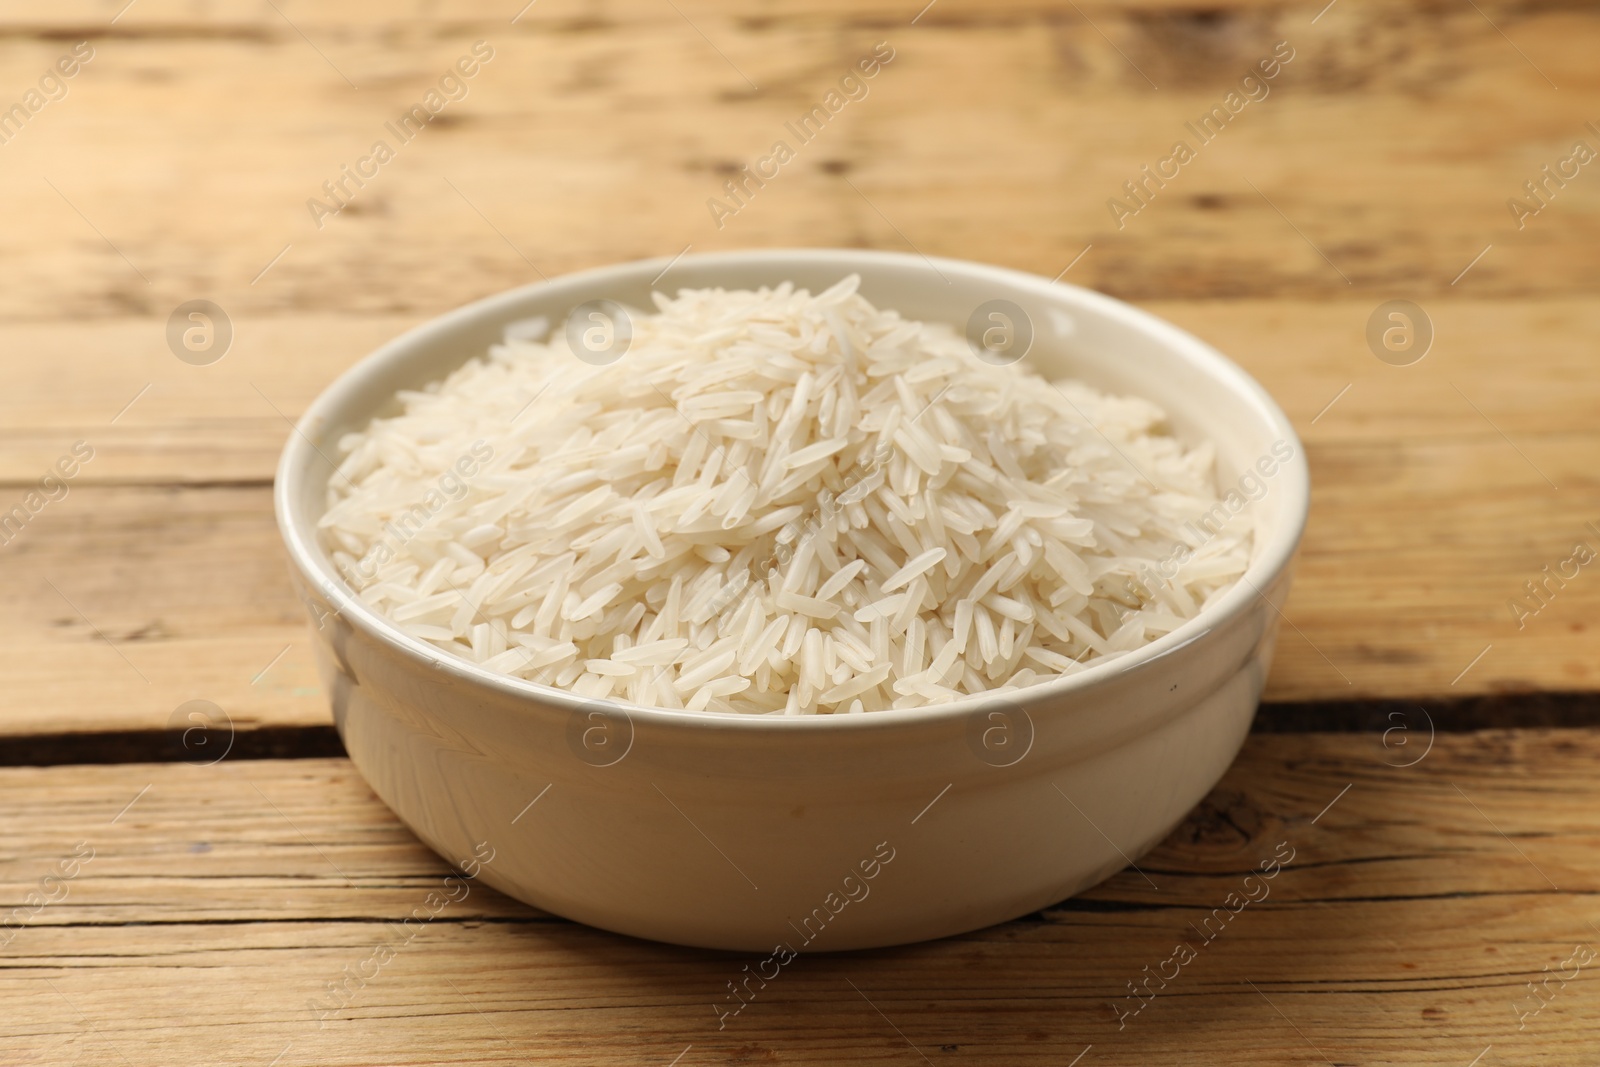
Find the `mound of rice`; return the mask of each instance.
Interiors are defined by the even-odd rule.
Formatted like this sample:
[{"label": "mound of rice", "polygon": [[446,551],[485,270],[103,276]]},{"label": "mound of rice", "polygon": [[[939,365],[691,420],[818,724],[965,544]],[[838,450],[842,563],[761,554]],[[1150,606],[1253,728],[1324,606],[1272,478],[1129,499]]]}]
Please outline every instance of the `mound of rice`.
[{"label": "mound of rice", "polygon": [[490,669],[594,698],[661,707],[745,713],[855,713],[932,704],[1027,686],[1129,653],[1183,623],[1235,582],[1247,566],[1251,533],[1238,519],[1218,531],[1197,522],[1217,503],[1211,446],[1188,448],[1163,431],[1163,413],[1150,403],[980,360],[951,327],[906,320],[859,297],[854,276],[815,296],[787,284],[762,291],[686,290],[632,316],[632,344],[616,364],[596,367],[575,357],[560,330],[545,343],[513,338],[424,390],[399,394],[400,412],[346,437],[319,532],[359,597],[408,633]]}]

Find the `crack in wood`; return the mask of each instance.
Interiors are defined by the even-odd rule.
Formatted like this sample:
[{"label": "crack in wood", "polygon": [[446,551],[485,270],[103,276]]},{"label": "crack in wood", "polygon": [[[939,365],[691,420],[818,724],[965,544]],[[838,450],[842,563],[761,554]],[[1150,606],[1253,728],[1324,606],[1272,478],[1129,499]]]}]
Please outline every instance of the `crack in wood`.
[{"label": "crack in wood", "polygon": [[[1399,721],[1418,731],[1424,721],[1416,712],[1425,711],[1439,733],[1465,733],[1534,728],[1600,728],[1600,692],[1548,692],[1523,694],[1475,696],[1456,700],[1421,700],[1386,699],[1262,704],[1254,720],[1252,734],[1370,733],[1379,738]],[[183,762],[194,757],[182,744],[182,731],[132,730],[85,733],[62,733],[0,738],[0,767],[86,765]],[[241,724],[236,731],[229,761],[344,757],[345,750],[333,725],[252,727]],[[1237,812],[1220,809],[1212,813],[1217,824],[1246,839],[1252,835],[1237,823]]]}]

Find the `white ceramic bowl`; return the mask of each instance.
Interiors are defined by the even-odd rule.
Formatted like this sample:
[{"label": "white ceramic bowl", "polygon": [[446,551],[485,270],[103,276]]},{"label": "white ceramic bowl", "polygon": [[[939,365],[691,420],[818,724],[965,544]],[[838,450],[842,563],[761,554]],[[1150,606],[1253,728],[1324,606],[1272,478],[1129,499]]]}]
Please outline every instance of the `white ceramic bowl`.
[{"label": "white ceramic bowl", "polygon": [[379,796],[432,848],[496,888],[542,909],[612,931],[689,945],[758,952],[849,949],[909,942],[963,932],[1029,913],[1104,879],[1159,842],[1221,777],[1245,738],[1268,671],[1278,614],[1306,516],[1309,486],[1302,446],[1282,411],[1245,372],[1191,335],[1115,299],[1020,272],[966,262],[857,250],[772,250],[683,257],[664,272],[658,287],[754,287],[788,280],[817,291],[856,271],[864,297],[916,319],[948,321],[961,329],[977,305],[999,297],[1024,308],[1037,334],[1027,360],[1052,377],[1071,376],[1160,403],[1179,437],[1217,443],[1221,486],[1231,487],[1278,444],[1273,475],[1246,479],[1258,534],[1246,579],[1202,615],[1130,656],[1026,691],[1020,699],[972,698],[944,706],[843,717],[745,717],[604,704],[485,671],[407,636],[353,598],[314,536],[339,436],[394,408],[393,393],[434,381],[500,339],[506,323],[541,315],[558,324],[577,303],[602,298],[643,307],[666,259],[591,270],[498,295],[445,315],[385,345],[329,387],[308,410],[284,450],[276,480],[275,507],[299,592],[312,617],[317,659],[348,754]]}]

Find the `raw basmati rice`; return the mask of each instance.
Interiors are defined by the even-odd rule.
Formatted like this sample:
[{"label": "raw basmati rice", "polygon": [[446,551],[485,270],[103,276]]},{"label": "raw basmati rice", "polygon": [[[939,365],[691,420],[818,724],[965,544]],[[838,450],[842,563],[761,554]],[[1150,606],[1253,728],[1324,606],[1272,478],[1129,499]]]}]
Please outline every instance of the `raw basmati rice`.
[{"label": "raw basmati rice", "polygon": [[[632,316],[632,343],[619,363],[598,367],[574,357],[561,330],[544,343],[523,330],[428,388],[399,394],[399,412],[346,437],[320,530],[325,547],[362,599],[407,633],[493,670],[600,699],[697,711],[792,714],[870,712],[1015,690],[1128,654],[1192,617],[1237,581],[1247,565],[1252,534],[1243,520],[1200,528],[1217,503],[1212,446],[1187,447],[1164,431],[1164,414],[1151,403],[980,361],[951,327],[908,321],[861,298],[854,275],[816,296],[787,284],[758,291],[686,290]],[[1174,577],[1155,577],[1177,549],[1187,558]]]}]

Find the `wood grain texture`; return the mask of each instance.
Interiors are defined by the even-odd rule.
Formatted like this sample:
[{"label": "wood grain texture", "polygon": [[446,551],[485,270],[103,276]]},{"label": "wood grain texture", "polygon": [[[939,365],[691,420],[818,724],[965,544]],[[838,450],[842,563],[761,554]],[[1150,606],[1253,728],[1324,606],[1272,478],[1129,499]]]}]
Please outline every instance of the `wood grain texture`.
[{"label": "wood grain texture", "polygon": [[[1269,2],[1265,0],[936,0],[601,0],[352,0],[0,2],[0,112],[79,40],[96,53],[67,89],[0,147],[0,258],[12,267],[0,292],[0,513],[21,502],[49,466],[83,440],[95,456],[0,554],[0,736],[45,738],[55,759],[100,732],[163,729],[184,700],[214,700],[240,733],[287,738],[329,722],[270,516],[270,476],[290,422],[333,377],[384,340],[446,309],[543,275],[680,251],[797,245],[875,246],[993,262],[1054,276],[1086,249],[1065,279],[1139,302],[1216,344],[1268,386],[1302,432],[1314,474],[1313,512],[1267,698],[1315,701],[1594,689],[1600,583],[1586,569],[1520,630],[1506,603],[1600,522],[1593,338],[1600,333],[1600,168],[1586,167],[1519,229],[1505,203],[1581,139],[1600,147],[1600,9],[1548,0]],[[1203,807],[1139,866],[1028,919],[929,945],[799,960],[721,1031],[714,1008],[748,959],[624,940],[541,914],[480,887],[425,926],[378,975],[325,1017],[315,1007],[447,874],[338,758],[0,769],[0,920],[37,891],[60,898],[0,935],[0,1062],[24,1064],[436,1064],[952,1063],[1592,1064],[1600,1011],[1594,968],[1530,991],[1583,945],[1600,948],[1594,732],[1546,729],[1437,735],[1425,756],[1419,719],[1402,734],[1259,734]],[[496,50],[470,88],[320,229],[305,204],[479,39]],[[705,203],[880,40],[896,57],[773,181],[719,229]],[[1106,205],[1282,39],[1296,50],[1280,78],[1122,227]],[[1375,305],[1400,296],[1421,301],[1438,330],[1427,359],[1400,369],[1373,359],[1363,333]],[[222,304],[236,329],[228,356],[206,368],[178,362],[163,336],[172,308],[195,297]],[[1281,841],[1296,860],[1211,943],[1195,930]],[[1133,1018],[1128,988],[1183,941],[1199,954]],[[41,881],[82,843],[95,854],[66,884]]]},{"label": "wood grain texture", "polygon": [[[9,1063],[208,1063],[225,1046],[229,1062],[297,1064],[523,1063],[666,1064],[692,1044],[681,1063],[949,1062],[1062,1065],[1093,1044],[1083,1064],[1174,1062],[1466,1064],[1492,1043],[1498,1062],[1587,1063],[1600,1017],[1600,996],[1587,969],[1561,987],[1552,979],[1538,1015],[1526,985],[1600,939],[1588,903],[1600,889],[1593,734],[1571,730],[1439,735],[1423,759],[1374,735],[1252,736],[1239,763],[1187,822],[1138,866],[1080,897],[1016,922],[935,943],[859,954],[802,956],[720,1032],[714,1007],[747,958],[636,942],[553,919],[480,888],[438,914],[321,1026],[312,1002],[330,1003],[325,985],[365,959],[448,873],[371,796],[344,760],[0,770],[0,896],[14,903],[83,841],[95,855],[0,951],[0,987],[13,1010],[0,1042]],[[1284,841],[1294,854],[1263,900],[1246,906],[1208,941],[1196,928]],[[1129,990],[1187,939],[1197,956],[1119,1029]]]},{"label": "wood grain texture", "polygon": [[[28,733],[161,727],[186,698],[220,702],[241,728],[326,722],[270,526],[265,485],[291,421],[328,381],[381,341],[453,305],[548,273],[682,250],[797,244],[914,248],[1055,274],[1091,244],[1067,278],[1137,300],[1217,343],[1271,388],[1306,437],[1316,488],[1312,521],[1269,700],[1593,687],[1593,587],[1575,581],[1521,631],[1506,604],[1600,514],[1594,479],[1596,384],[1587,362],[1600,315],[1585,286],[1599,264],[1600,202],[1587,169],[1519,232],[1504,201],[1587,129],[1600,13],[1560,4],[1415,5],[1346,0],[1320,14],[1250,1],[1062,5],[1033,0],[987,5],[822,2],[562,5],[451,4],[235,5],[80,0],[47,7],[0,3],[0,58],[14,71],[41,70],[77,40],[92,40],[96,57],[6,145],[0,187],[11,207],[0,253],[26,265],[0,294],[0,510],[21,501],[39,475],[80,440],[96,450],[71,490],[0,551],[0,657],[12,682],[0,695],[0,729]],[[757,156],[878,40],[891,41],[896,58],[758,197],[719,230],[704,206],[734,167]],[[304,205],[478,39],[497,49],[468,91],[320,230]],[[1296,51],[1271,88],[1119,230],[1105,203],[1281,39]],[[1398,294],[1422,299],[1439,330],[1433,353],[1414,368],[1378,364],[1362,337],[1373,307]],[[232,314],[236,340],[221,363],[195,368],[172,358],[163,333],[170,308],[195,296],[217,300]]]},{"label": "wood grain texture", "polygon": [[[1365,340],[1366,323],[1382,300],[1341,294],[1338,300],[1143,301],[1140,305],[1187,328],[1234,359],[1269,389],[1311,447],[1317,486],[1365,485],[1378,493],[1477,489],[1483,503],[1554,484],[1564,493],[1551,496],[1572,506],[1597,504],[1592,460],[1600,440],[1592,415],[1600,404],[1600,382],[1593,373],[1593,338],[1600,333],[1600,303],[1592,299],[1485,300],[1457,295],[1423,302],[1436,334],[1429,355],[1410,367],[1392,367],[1375,359]],[[230,352],[218,362],[202,368],[181,363],[167,350],[163,322],[128,318],[76,324],[0,322],[0,354],[7,388],[0,392],[0,491],[25,489],[81,439],[96,450],[73,484],[201,484],[269,481],[292,422],[331,381],[377,346],[425,320],[416,315],[306,315],[238,319]],[[1352,455],[1357,448],[1390,456],[1378,479]]]},{"label": "wood grain texture", "polygon": [[[1433,303],[1435,350],[1413,367],[1390,367],[1373,358],[1362,337],[1370,304],[1347,301],[1154,302],[1149,306],[1232,354],[1278,398],[1304,436],[1314,479],[1312,514],[1267,697],[1279,701],[1595,688],[1594,619],[1600,608],[1600,586],[1585,569],[1521,627],[1508,604],[1583,539],[1599,548],[1600,500],[1592,460],[1600,451],[1600,385],[1589,366],[1600,310],[1591,300]],[[209,368],[178,363],[152,324],[109,320],[67,330],[39,325],[0,325],[0,352],[40,351],[40,359],[9,363],[14,389],[0,393],[9,448],[0,450],[7,506],[78,439],[96,448],[65,498],[48,505],[0,551],[0,660],[10,683],[0,691],[0,722],[7,733],[161,728],[182,701],[204,697],[226,708],[239,728],[328,722],[271,514],[269,478],[289,423],[328,381],[371,347],[413,321],[402,317],[308,317],[244,320],[235,351]],[[96,374],[107,350],[124,352],[120,365]],[[153,382],[114,425],[109,416]],[[83,383],[63,394],[59,381]]]},{"label": "wood grain texture", "polygon": [[[159,321],[181,300],[208,296],[239,315],[309,311],[433,313],[541,274],[680,251],[794,244],[908,247],[1055,274],[1091,243],[1072,279],[1133,299],[1456,292],[1449,283],[1488,243],[1497,246],[1461,284],[1478,296],[1581,294],[1600,263],[1600,178],[1586,172],[1521,231],[1505,202],[1586,133],[1600,76],[1591,61],[1600,13],[1574,4],[1395,5],[1344,0],[1313,24],[1316,7],[1249,3],[978,6],[943,0],[911,26],[920,3],[776,5],[539,2],[513,25],[516,3],[453,5],[216,5],[142,1],[111,26],[116,1],[36,9],[7,3],[0,53],[9,70],[41,71],[78,36],[98,42],[95,60],[5,148],[0,190],[11,208],[0,254],[30,264],[0,296],[0,314],[41,319],[144,315]],[[497,50],[469,92],[355,196],[351,209],[318,229],[305,205],[480,38]],[[878,40],[893,45],[897,57],[751,205],[719,230],[706,207],[730,170],[761,155]],[[1119,229],[1106,205],[1282,39],[1296,50],[1266,99],[1251,105],[1135,218]]]},{"label": "wood grain texture", "polygon": [[224,708],[236,728],[332,721],[312,663],[305,614],[289,587],[286,560],[273,523],[269,487],[212,487],[203,489],[79,487],[41,513],[1,552],[0,665],[8,683],[0,693],[0,722],[6,735],[165,727],[181,703],[206,699]]}]

